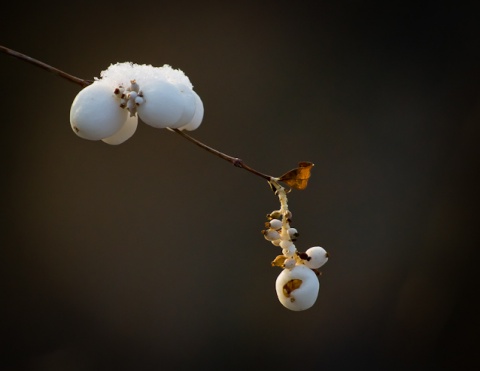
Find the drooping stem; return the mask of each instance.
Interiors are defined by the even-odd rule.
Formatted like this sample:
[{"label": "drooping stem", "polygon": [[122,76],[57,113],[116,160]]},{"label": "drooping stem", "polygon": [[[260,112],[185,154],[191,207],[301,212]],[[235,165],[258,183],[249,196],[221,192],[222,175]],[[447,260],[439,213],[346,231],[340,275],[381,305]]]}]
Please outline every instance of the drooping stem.
[{"label": "drooping stem", "polygon": [[[58,69],[38,60],[1,45],[0,46],[0,51],[19,59],[27,62],[45,70],[51,73],[53,73],[71,82],[78,84],[83,88],[91,84],[92,81],[79,78]],[[246,170],[268,181],[275,179],[274,177],[264,174],[252,168],[246,164],[240,159],[223,153],[203,143],[178,129],[170,129],[191,142],[213,154],[231,163],[235,166]]]}]

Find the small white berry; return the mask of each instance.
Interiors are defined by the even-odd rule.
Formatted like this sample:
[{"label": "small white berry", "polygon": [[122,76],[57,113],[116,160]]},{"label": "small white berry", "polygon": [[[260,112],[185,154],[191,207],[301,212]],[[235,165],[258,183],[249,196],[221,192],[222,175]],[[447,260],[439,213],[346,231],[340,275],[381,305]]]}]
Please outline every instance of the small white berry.
[{"label": "small white berry", "polygon": [[269,223],[270,227],[276,230],[282,228],[282,221],[278,219],[271,219]]},{"label": "small white berry", "polygon": [[286,249],[290,248],[291,245],[293,245],[293,242],[289,240],[282,240],[280,244],[280,246],[282,249]]},{"label": "small white berry", "polygon": [[288,234],[289,234],[291,238],[295,238],[299,236],[299,234],[296,228],[289,228],[288,230]]},{"label": "small white berry", "polygon": [[325,249],[319,246],[309,248],[305,253],[306,253],[310,259],[308,259],[304,260],[304,264],[309,268],[313,269],[317,269],[324,265],[328,260],[328,254]]},{"label": "small white berry", "polygon": [[272,229],[267,229],[269,230],[263,230],[262,232],[264,235],[265,239],[269,240],[270,241],[279,240],[280,238],[280,234],[276,231]]},{"label": "small white berry", "polygon": [[291,244],[288,248],[282,249],[282,253],[286,256],[290,258],[291,257],[293,257],[296,251],[296,249],[295,245]]}]

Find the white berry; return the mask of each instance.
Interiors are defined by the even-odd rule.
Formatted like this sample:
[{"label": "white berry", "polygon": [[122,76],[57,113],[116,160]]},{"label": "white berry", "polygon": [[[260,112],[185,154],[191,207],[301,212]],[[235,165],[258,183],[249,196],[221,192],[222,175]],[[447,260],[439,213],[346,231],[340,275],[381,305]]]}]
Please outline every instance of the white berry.
[{"label": "white berry", "polygon": [[276,290],[279,301],[287,308],[294,311],[300,311],[305,310],[313,306],[318,296],[319,288],[319,282],[314,272],[310,269],[303,265],[297,265],[291,269],[284,269],[277,278],[276,283]]},{"label": "white berry", "polygon": [[296,262],[295,259],[289,258],[284,261],[284,267],[287,269],[291,269],[295,266]]},{"label": "white berry", "polygon": [[279,230],[282,226],[282,221],[278,219],[271,219],[269,223],[271,228],[276,229],[274,230]]},{"label": "white berry", "polygon": [[197,129],[200,125],[203,119],[204,113],[204,108],[203,103],[199,96],[197,95],[195,91],[191,90],[195,98],[195,112],[193,116],[193,117],[188,124],[179,128],[180,130],[184,130],[191,131]]},{"label": "white berry", "polygon": [[151,126],[157,128],[176,128],[180,126],[178,123],[184,124],[181,120],[185,107],[184,97],[180,90],[173,84],[164,80],[149,80],[141,85],[144,102],[136,108],[139,116],[142,121]]},{"label": "white berry", "polygon": [[282,240],[280,244],[280,247],[283,249],[289,249],[293,244],[293,242],[289,240]]},{"label": "white berry", "polygon": [[272,229],[267,229],[269,230],[263,230],[262,232],[264,235],[265,239],[269,240],[270,241],[280,240],[280,235],[277,231]]},{"label": "white berry", "polygon": [[309,248],[306,252],[306,253],[310,259],[305,259],[304,263],[307,267],[313,269],[317,269],[324,265],[328,260],[328,254],[325,249],[319,246]]},{"label": "white berry", "polygon": [[116,133],[109,137],[102,139],[102,141],[108,144],[113,145],[117,145],[122,143],[132,137],[135,132],[137,128],[138,122],[138,118],[135,116],[129,116],[123,126]]},{"label": "white berry", "polygon": [[114,95],[114,89],[111,85],[96,80],[94,83],[81,90],[77,95],[72,104],[70,112],[70,121],[73,131],[82,138],[92,140],[100,140],[111,136],[117,132],[123,125],[127,119],[128,112],[120,107],[118,98]]},{"label": "white berry", "polygon": [[282,252],[285,256],[290,258],[293,257],[296,251],[296,249],[295,245],[292,244],[287,248],[282,249]]},{"label": "white berry", "polygon": [[295,238],[299,236],[299,234],[296,228],[289,228],[288,230],[288,234],[291,235],[289,236]]}]

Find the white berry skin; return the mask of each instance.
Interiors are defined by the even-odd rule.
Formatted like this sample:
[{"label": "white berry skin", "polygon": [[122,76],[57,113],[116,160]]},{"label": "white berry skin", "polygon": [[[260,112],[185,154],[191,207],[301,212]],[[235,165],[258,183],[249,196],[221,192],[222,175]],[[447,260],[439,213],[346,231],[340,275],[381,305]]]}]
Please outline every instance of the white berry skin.
[{"label": "white berry skin", "polygon": [[279,230],[282,226],[282,221],[278,219],[273,219],[268,223],[270,223],[270,227],[276,230]]},{"label": "white berry skin", "polygon": [[180,125],[176,123],[180,121],[184,111],[184,98],[178,88],[173,84],[163,80],[149,80],[142,84],[141,88],[144,100],[144,102],[137,107],[137,112],[141,120],[152,127],[159,128],[176,128]]},{"label": "white berry skin", "polygon": [[128,115],[127,119],[123,126],[116,133],[109,137],[102,139],[102,141],[108,144],[113,145],[117,145],[122,143],[132,137],[135,132],[137,128],[138,122],[138,118],[135,116],[130,116]]},{"label": "white berry skin", "polygon": [[194,130],[198,128],[202,122],[204,114],[204,108],[203,103],[199,96],[197,95],[195,91],[192,90],[193,95],[194,94],[196,102],[195,105],[195,112],[193,117],[190,122],[186,125],[179,128],[181,130],[185,130],[190,131]]},{"label": "white berry skin", "polygon": [[73,131],[82,138],[90,140],[100,140],[111,136],[120,129],[126,120],[128,115],[127,111],[119,107],[119,100],[115,97],[113,88],[108,84],[102,82],[96,81],[79,92],[73,101],[70,112],[70,121]]},{"label": "white berry skin", "polygon": [[293,244],[293,242],[289,240],[282,240],[280,244],[280,247],[283,249],[289,249]]},{"label": "white berry skin", "polygon": [[306,252],[306,253],[310,258],[310,260],[305,260],[304,263],[306,266],[312,269],[317,269],[324,265],[328,260],[328,255],[326,251],[326,250],[319,246],[309,248]]},{"label": "white berry skin", "polygon": [[190,88],[185,85],[180,83],[175,84],[181,93],[184,101],[184,109],[181,117],[175,124],[177,128],[181,128],[181,127],[186,125],[193,119],[196,109],[196,100],[195,96],[193,92]]},{"label": "white berry skin", "polygon": [[295,259],[293,259],[289,258],[291,259],[286,259],[284,263],[284,267],[287,269],[291,269],[295,266],[296,262]]},{"label": "white berry skin", "polygon": [[[282,305],[291,310],[296,311],[302,311],[308,309],[313,306],[318,296],[319,288],[319,282],[317,277],[312,270],[303,265],[297,265],[291,269],[284,269],[277,278],[276,283],[276,290],[278,298]],[[291,290],[292,286],[291,283],[294,283],[293,288],[295,284],[300,287]],[[301,280],[301,284],[297,281],[294,280]]]},{"label": "white berry skin", "polygon": [[294,237],[298,236],[298,232],[296,228],[289,228],[288,231],[288,235],[289,233],[290,237]]},{"label": "white berry skin", "polygon": [[269,240],[270,241],[280,240],[280,235],[277,231],[270,229],[264,231],[263,232],[265,239]]},{"label": "white berry skin", "polygon": [[[296,249],[295,245],[292,244],[287,248],[282,249],[282,253],[287,257],[289,258],[293,257],[296,251]],[[281,247],[281,244],[280,245]]]}]

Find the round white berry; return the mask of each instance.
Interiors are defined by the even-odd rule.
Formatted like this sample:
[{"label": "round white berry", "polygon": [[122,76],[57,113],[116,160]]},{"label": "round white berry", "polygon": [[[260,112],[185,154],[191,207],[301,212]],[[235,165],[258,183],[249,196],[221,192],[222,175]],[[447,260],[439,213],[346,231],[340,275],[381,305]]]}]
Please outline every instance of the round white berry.
[{"label": "round white berry", "polygon": [[319,282],[314,272],[310,269],[303,265],[297,265],[290,269],[284,269],[277,278],[276,283],[276,291],[279,301],[287,308],[294,311],[300,311],[305,310],[313,306],[318,296],[319,288]]},{"label": "round white berry", "polygon": [[285,256],[290,258],[293,257],[296,251],[296,249],[295,245],[292,244],[287,247],[289,248],[286,248],[282,249],[282,252]]},{"label": "round white berry", "polygon": [[295,259],[289,258],[284,261],[284,267],[287,269],[291,269],[295,266],[296,262]]},{"label": "round white berry", "polygon": [[192,118],[188,124],[179,128],[180,130],[184,130],[191,131],[197,129],[200,125],[203,119],[204,113],[204,108],[203,103],[199,96],[197,95],[195,91],[191,90],[195,98],[195,112]]},{"label": "round white berry", "polygon": [[144,102],[137,107],[137,111],[139,116],[142,121],[151,126],[157,128],[177,128],[184,112],[185,104],[183,95],[175,85],[164,80],[148,80],[141,86]]},{"label": "round white berry", "polygon": [[291,248],[289,247],[293,245],[293,242],[289,240],[282,240],[280,244],[280,246],[282,249],[286,249]]},{"label": "round white berry", "polygon": [[282,221],[278,219],[271,219],[269,223],[271,228],[272,228],[276,230],[280,229],[282,226]]},{"label": "round white berry", "polygon": [[306,253],[310,259],[308,259],[304,260],[304,264],[309,268],[313,269],[317,269],[324,265],[328,260],[328,254],[325,249],[319,246],[309,248],[306,252]]},{"label": "round white berry", "polygon": [[298,237],[299,234],[296,228],[289,228],[288,230],[288,234],[291,235],[289,236],[294,238]]},{"label": "round white berry", "polygon": [[73,131],[82,138],[92,140],[100,140],[111,136],[120,129],[127,119],[128,112],[119,107],[120,102],[114,93],[114,88],[109,84],[99,81],[95,81],[94,83],[86,87],[79,92],[73,101],[70,112],[70,121]]},{"label": "round white berry", "polygon": [[113,145],[117,145],[122,143],[132,137],[135,132],[137,128],[138,122],[138,118],[135,116],[128,116],[127,120],[121,128],[116,133],[109,137],[102,139],[102,141],[108,144]]},{"label": "round white berry", "polygon": [[276,231],[272,229],[262,231],[263,235],[264,234],[265,239],[269,240],[270,241],[279,240],[280,238],[280,234]]}]

